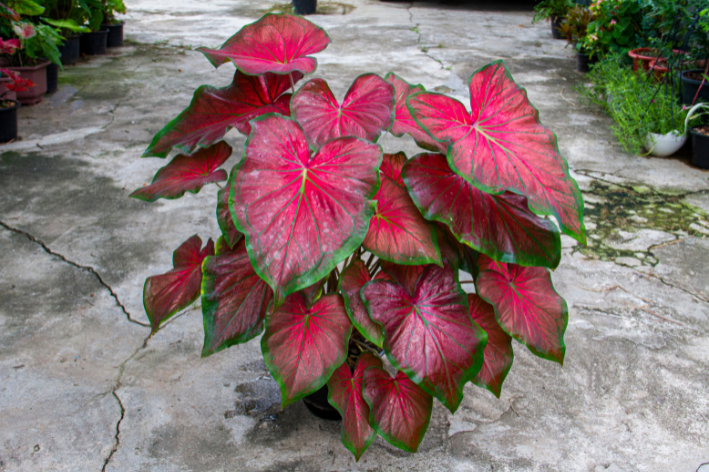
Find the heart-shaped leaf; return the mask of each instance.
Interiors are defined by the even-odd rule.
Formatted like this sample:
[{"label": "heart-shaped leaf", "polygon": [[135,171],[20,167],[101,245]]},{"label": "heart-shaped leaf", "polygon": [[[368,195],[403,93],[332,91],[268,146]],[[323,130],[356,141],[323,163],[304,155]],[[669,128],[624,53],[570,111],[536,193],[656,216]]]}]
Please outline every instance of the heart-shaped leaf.
[{"label": "heart-shaped leaf", "polygon": [[363,397],[363,379],[366,369],[373,367],[382,368],[382,363],[378,358],[369,353],[363,353],[358,359],[353,371],[345,362],[333,373],[328,383],[328,400],[339,412],[342,417],[341,438],[345,447],[353,453],[357,461],[377,436],[376,432],[369,424],[370,409]]},{"label": "heart-shaped leaf", "polygon": [[326,48],[330,41],[326,31],[302,17],[286,14],[266,14],[257,21],[247,25],[229,39],[217,50],[205,48],[198,48],[216,68],[230,60],[243,72],[250,75],[259,75],[269,72],[284,74],[296,71],[306,74],[314,72],[317,66],[317,60],[307,55],[319,52]]},{"label": "heart-shaped leaf", "polygon": [[419,124],[434,138],[442,142],[450,142],[447,153],[448,163],[453,170],[480,189],[489,193],[500,193],[507,190],[527,196],[530,210],[540,215],[552,214],[559,222],[562,231],[585,244],[585,232],[582,220],[583,202],[577,183],[569,174],[567,161],[558,152],[556,136],[539,121],[538,112],[527,99],[526,91],[516,84],[502,61],[496,61],[474,72],[470,79],[471,113],[458,101],[440,94],[420,92],[410,96],[407,103],[411,113]]},{"label": "heart-shaped leaf", "polygon": [[407,160],[407,158],[404,152],[400,152],[395,154],[384,154],[381,166],[380,167],[380,172],[388,177],[402,187],[404,187],[404,183],[401,174],[403,167]]},{"label": "heart-shaped leaf", "polygon": [[383,345],[384,339],[382,328],[371,320],[360,296],[360,290],[365,284],[371,280],[370,274],[364,262],[359,259],[354,259],[342,272],[340,276],[338,290],[343,296],[346,308],[352,322],[358,331],[369,341],[380,347]]},{"label": "heart-shaped leaf", "polygon": [[375,74],[365,74],[356,78],[340,106],[324,79],[313,79],[303,85],[293,96],[291,103],[292,116],[302,126],[309,141],[315,147],[319,147],[329,140],[343,136],[356,136],[375,143],[382,131],[389,129],[393,121],[394,91],[392,86]]},{"label": "heart-shaped leaf", "polygon": [[152,333],[156,332],[162,323],[192,303],[199,297],[202,279],[201,264],[206,257],[214,255],[214,243],[210,238],[203,249],[202,242],[198,236],[194,235],[184,242],[173,254],[173,269],[167,273],[147,278],[144,287],[143,299],[146,312],[151,324]]},{"label": "heart-shaped leaf", "polygon": [[295,121],[278,115],[268,115],[252,121],[253,131],[248,140],[243,158],[233,176],[233,185],[230,200],[232,214],[238,230],[245,234],[248,250],[256,271],[274,289],[277,307],[285,296],[310,285],[328,275],[332,269],[359,246],[365,237],[374,208],[373,198],[379,186],[378,169],[383,155],[379,146],[354,137],[341,138],[328,142],[312,157],[303,131]]},{"label": "heart-shaped leaf", "polygon": [[380,188],[375,198],[377,202],[377,210],[370,222],[369,229],[362,245],[367,250],[384,260],[404,265],[416,265],[433,263],[442,264],[435,233],[435,229],[423,218],[406,190],[398,185],[386,175],[382,175]]},{"label": "heart-shaped leaf", "polygon": [[[291,78],[285,76],[268,73],[262,76],[250,76],[236,70],[232,84],[221,88],[204,85],[197,89],[189,106],[156,134],[143,156],[166,157],[172,148],[176,147],[190,154],[197,146],[206,147],[221,139],[230,128],[234,127],[247,136],[251,130],[249,120],[267,113],[278,113],[290,116],[290,106],[291,94],[283,93],[291,87]],[[302,74],[296,71],[293,75],[293,81],[301,80]]]},{"label": "heart-shaped leaf", "polygon": [[376,432],[391,444],[408,452],[416,452],[425,434],[428,427],[432,410],[433,398],[408,378],[404,373],[399,370],[393,379],[384,369],[374,366],[366,370],[364,376],[364,397],[370,408],[369,422]]},{"label": "heart-shaped leaf", "polygon": [[471,318],[487,333],[487,343],[485,347],[483,364],[481,369],[472,381],[476,385],[489,390],[499,398],[501,391],[502,385],[511,367],[513,360],[512,338],[500,327],[495,318],[494,307],[475,294],[468,294]]},{"label": "heart-shaped leaf", "polygon": [[263,332],[263,324],[267,308],[272,298],[272,291],[268,285],[258,277],[251,265],[243,240],[240,240],[232,250],[222,236],[217,241],[216,255],[205,259],[202,266],[203,275],[202,288],[202,309],[204,321],[205,337],[202,358],[236,344],[244,343]]},{"label": "heart-shaped leaf", "polygon": [[224,188],[218,190],[217,220],[223,236],[229,247],[233,248],[234,246],[243,236],[235,227],[231,214],[229,206],[229,198],[232,182],[230,179]]},{"label": "heart-shaped leaf", "polygon": [[406,134],[411,135],[414,139],[419,147],[432,151],[445,153],[447,145],[439,142],[429,136],[413,118],[407,106],[407,101],[408,97],[418,92],[426,91],[421,84],[413,86],[392,72],[386,75],[385,80],[395,88],[396,101],[395,108],[395,119],[390,131],[395,136],[400,137]]},{"label": "heart-shaped leaf", "polygon": [[222,141],[206,149],[200,149],[192,155],[178,155],[167,165],[158,170],[150,185],[135,190],[130,196],[145,201],[152,202],[160,198],[173,199],[183,196],[185,192],[198,193],[203,186],[209,183],[227,180],[228,175],[224,169],[217,170],[231,155],[232,149],[229,145]]},{"label": "heart-shaped leaf", "polygon": [[409,193],[425,218],[447,224],[457,239],[496,260],[524,265],[546,266],[552,268],[558,266],[561,256],[561,243],[557,228],[551,221],[538,217],[529,211],[525,197],[507,192],[500,195],[491,195],[481,191],[451,170],[443,154],[422,153],[407,162],[403,174]]},{"label": "heart-shaped leaf", "polygon": [[421,265],[412,266],[408,265],[400,265],[385,261],[381,261],[381,266],[382,272],[379,274],[386,274],[386,276],[375,277],[375,279],[394,281],[405,288],[410,295],[413,295],[418,281],[427,266]]},{"label": "heart-shaped leaf", "polygon": [[568,321],[568,309],[566,303],[553,288],[549,270],[539,267],[523,267],[518,265],[496,262],[482,254],[479,259],[480,273],[476,281],[477,293],[495,307],[495,315],[499,325],[511,336],[525,345],[537,356],[563,364],[565,349],[563,337]]},{"label": "heart-shaped leaf", "polygon": [[469,273],[473,275],[478,273],[477,264],[479,253],[465,244],[459,242],[455,236],[451,233],[449,228],[443,223],[436,222],[437,238],[443,260],[448,262],[452,266]]},{"label": "heart-shaped leaf", "polygon": [[383,281],[373,281],[364,286],[361,293],[372,319],[382,325],[385,333],[384,349],[393,365],[404,372],[426,391],[440,400],[454,414],[462,400],[464,384],[473,379],[481,368],[486,337],[485,333],[471,318],[466,295],[458,283],[456,274],[449,266],[441,267],[428,265],[419,278],[412,293],[399,283]]},{"label": "heart-shaped leaf", "polygon": [[325,295],[308,308],[304,295],[299,292],[289,296],[282,306],[266,316],[266,330],[261,343],[264,360],[271,373],[282,389],[282,408],[316,391],[326,384],[331,375],[345,360],[347,353],[347,345],[351,330],[351,325],[341,296],[336,294]]}]

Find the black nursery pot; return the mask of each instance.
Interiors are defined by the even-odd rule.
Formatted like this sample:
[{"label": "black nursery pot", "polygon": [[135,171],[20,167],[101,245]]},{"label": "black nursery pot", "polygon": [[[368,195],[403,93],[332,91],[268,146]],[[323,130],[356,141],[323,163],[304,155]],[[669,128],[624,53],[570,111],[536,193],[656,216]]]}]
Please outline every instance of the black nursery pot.
[{"label": "black nursery pot", "polygon": [[596,61],[591,59],[588,55],[581,53],[577,52],[576,57],[576,69],[578,72],[587,73],[590,71],[589,66]]},{"label": "black nursery pot", "polygon": [[10,102],[14,104],[14,107],[0,109],[0,143],[5,143],[13,140],[17,138],[17,110],[20,106],[20,102],[13,100],[6,100],[0,99],[0,103],[5,102]]},{"label": "black nursery pot", "polygon": [[58,65],[51,63],[46,67],[47,79],[47,90],[46,94],[51,94],[55,93],[58,89]]},{"label": "black nursery pot", "polygon": [[693,129],[689,129],[692,137],[692,146],[693,150],[692,159],[692,164],[702,169],[709,169],[709,136],[704,135],[697,132]]},{"label": "black nursery pot", "polygon": [[314,393],[307,396],[303,399],[304,404],[312,414],[322,419],[334,421],[339,421],[342,419],[340,413],[328,401],[328,386],[326,385]]},{"label": "black nursery pot", "polygon": [[85,33],[81,36],[81,53],[88,55],[102,55],[106,53],[108,29],[95,32]]},{"label": "black nursery pot", "polygon": [[697,102],[709,102],[709,81],[705,81],[700,90],[701,80],[696,80],[686,77],[686,74],[694,72],[699,73],[704,73],[703,70],[698,69],[696,70],[690,70],[682,72],[680,77],[682,84],[682,105],[691,105],[698,90],[699,90],[699,94],[697,96]]},{"label": "black nursery pot", "polygon": [[301,15],[316,14],[317,0],[292,0],[293,5],[295,14]]},{"label": "black nursery pot", "polygon": [[558,28],[560,28],[562,23],[565,19],[562,17],[552,16],[551,19],[551,31],[553,39],[564,39],[564,38]]},{"label": "black nursery pot", "polygon": [[122,47],[123,45],[123,29],[124,23],[122,22],[117,24],[110,24],[102,25],[102,29],[108,30],[107,39],[107,48]]},{"label": "black nursery pot", "polygon": [[68,65],[75,64],[79,60],[80,56],[80,35],[75,35],[64,40],[64,44],[58,47],[61,54],[61,61],[63,65]]}]

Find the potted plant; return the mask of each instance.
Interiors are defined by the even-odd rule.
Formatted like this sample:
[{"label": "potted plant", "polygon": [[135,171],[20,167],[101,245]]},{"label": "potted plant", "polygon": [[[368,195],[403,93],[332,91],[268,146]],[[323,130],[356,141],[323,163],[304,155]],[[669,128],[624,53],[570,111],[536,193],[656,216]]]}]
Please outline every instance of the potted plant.
[{"label": "potted plant", "polygon": [[[165,158],[174,148],[178,154],[156,173],[152,183],[130,194],[145,201],[178,198],[211,182],[226,181],[214,205],[221,233],[216,243],[191,236],[173,253],[173,270],[146,279],[143,300],[153,333],[177,313],[201,298],[205,330],[204,357],[259,336],[265,363],[281,390],[283,407],[327,388],[328,402],[342,414],[342,443],[358,458],[378,435],[405,451],[416,451],[428,427],[434,397],[455,413],[468,380],[498,396],[513,359],[512,337],[524,344],[536,355],[562,364],[566,348],[563,339],[568,317],[567,305],[553,288],[549,270],[558,266],[561,255],[560,230],[585,244],[582,195],[559,151],[554,133],[539,122],[538,113],[501,60],[473,72],[469,84],[472,113],[459,101],[408,83],[395,74],[360,74],[340,102],[322,78],[311,79],[296,89],[303,76],[314,72],[318,64],[312,56],[331,42],[325,31],[299,16],[268,14],[237,32],[218,49],[198,48],[216,68],[228,62],[237,66],[232,83],[225,87],[200,86],[188,107],[156,134],[143,156]],[[385,154],[376,141],[385,131],[399,137],[409,134],[425,151],[409,159],[404,153]],[[233,151],[222,138],[231,127],[248,136],[240,162],[229,172],[221,168]],[[477,293],[465,294],[458,278],[460,269],[469,275]],[[504,134],[504,150],[492,143]],[[544,216],[556,218],[558,227]]]},{"label": "potted plant", "polygon": [[294,14],[302,15],[306,15],[315,14],[317,9],[317,0],[292,0],[293,10]]},{"label": "potted plant", "polygon": [[45,0],[44,4],[45,10],[42,21],[57,28],[63,40],[63,44],[59,48],[62,65],[68,65],[76,63],[80,57],[80,35],[85,32],[89,32],[89,28],[83,25],[88,12],[80,5],[86,5],[85,1],[80,3],[75,0]]},{"label": "potted plant", "polygon": [[107,39],[107,47],[110,48],[123,46],[123,29],[124,23],[115,17],[115,13],[126,14],[126,8],[122,0],[102,0],[102,14],[103,18],[102,23],[102,28],[108,30]]},{"label": "potted plant", "polygon": [[5,143],[17,139],[17,110],[20,106],[20,102],[11,98],[15,95],[26,91],[35,85],[31,80],[25,79],[7,69],[0,69],[0,78],[8,79],[1,83],[5,91],[0,90],[0,143]]},{"label": "potted plant", "polygon": [[[709,169],[709,126],[705,123],[688,128],[692,139],[692,164],[702,169]],[[687,119],[685,123],[685,128],[687,127],[690,117],[693,117],[694,112],[702,109],[709,110],[709,104],[705,103],[698,103],[691,108],[688,112]]]},{"label": "potted plant", "polygon": [[102,26],[104,18],[102,0],[84,0],[85,8],[81,9],[87,22],[86,25],[90,30],[81,35],[80,41],[81,53],[87,55],[101,55],[106,54],[108,30]]},{"label": "potted plant", "polygon": [[680,74],[682,86],[682,103],[685,105],[691,106],[698,102],[709,102],[709,86],[706,81],[709,67],[709,61],[704,70],[696,69],[684,71]]},{"label": "potted plant", "polygon": [[550,19],[552,36],[555,39],[563,39],[564,37],[560,31],[561,25],[566,17],[569,10],[574,6],[574,2],[571,0],[542,0],[535,5],[534,9],[536,13],[533,19],[532,24],[540,21]]}]

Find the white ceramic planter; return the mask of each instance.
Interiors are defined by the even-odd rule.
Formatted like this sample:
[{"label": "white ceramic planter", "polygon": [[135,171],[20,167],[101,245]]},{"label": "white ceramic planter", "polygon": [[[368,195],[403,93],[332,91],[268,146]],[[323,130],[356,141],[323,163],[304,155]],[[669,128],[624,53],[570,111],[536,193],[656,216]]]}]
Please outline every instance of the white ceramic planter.
[{"label": "white ceramic planter", "polygon": [[665,134],[648,133],[643,143],[645,147],[651,155],[661,157],[666,157],[671,155],[678,151],[683,146],[687,140],[687,135],[676,130]]}]

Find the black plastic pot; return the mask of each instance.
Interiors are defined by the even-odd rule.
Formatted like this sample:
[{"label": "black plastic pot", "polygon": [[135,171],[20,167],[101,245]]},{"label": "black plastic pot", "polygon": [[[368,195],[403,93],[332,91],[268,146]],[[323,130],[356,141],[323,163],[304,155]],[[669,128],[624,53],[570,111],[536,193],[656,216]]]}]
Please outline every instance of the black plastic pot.
[{"label": "black plastic pot", "polygon": [[58,89],[58,65],[51,63],[46,67],[47,79],[47,90],[46,94],[51,94],[55,93]]},{"label": "black plastic pot", "polygon": [[[704,73],[704,71],[700,69],[690,70],[682,72],[681,76],[680,76],[682,84],[682,104],[687,105],[691,105],[696,94],[697,96],[697,102],[709,102],[709,81],[705,81],[700,90],[701,80],[696,80],[686,77],[686,74],[693,72]],[[699,94],[697,95],[697,90],[699,90]]]},{"label": "black plastic pot", "polygon": [[122,22],[118,24],[110,24],[102,25],[102,29],[108,30],[107,41],[107,48],[122,47],[123,45],[123,29],[124,23]]},{"label": "black plastic pot", "polygon": [[587,73],[590,71],[589,66],[595,62],[595,60],[591,59],[588,55],[580,53],[576,53],[576,69],[578,72]]},{"label": "black plastic pot", "polygon": [[294,8],[294,13],[300,15],[307,15],[316,13],[317,4],[317,0],[291,0]]},{"label": "black plastic pot", "polygon": [[81,53],[87,55],[101,55],[106,54],[106,50],[108,30],[102,30],[96,32],[84,33],[81,37]]},{"label": "black plastic pot", "polygon": [[690,133],[692,137],[692,164],[702,169],[709,169],[709,136],[704,135],[697,132],[693,129],[690,129]]},{"label": "black plastic pot", "polygon": [[565,39],[562,35],[558,28],[560,28],[562,23],[565,19],[562,17],[552,16],[551,19],[551,30],[553,39]]},{"label": "black plastic pot", "polygon": [[316,416],[322,419],[334,421],[341,421],[341,415],[328,401],[328,386],[326,385],[314,393],[303,398],[303,402],[310,412]]},{"label": "black plastic pot", "polygon": [[63,65],[68,65],[75,64],[79,60],[80,56],[80,35],[75,35],[71,37],[64,40],[64,44],[58,47],[61,54],[61,61]]},{"label": "black plastic pot", "polygon": [[20,101],[10,100],[4,100],[0,99],[0,103],[5,102],[15,103],[13,107],[0,109],[0,143],[5,143],[13,140],[17,138],[17,110],[20,105]]}]

